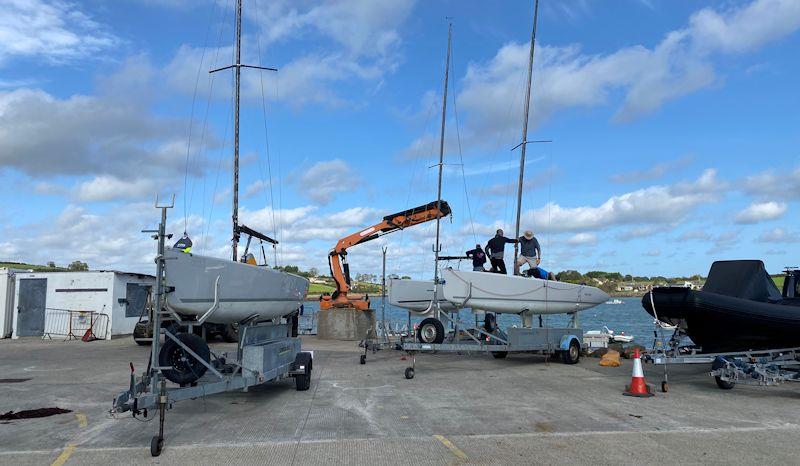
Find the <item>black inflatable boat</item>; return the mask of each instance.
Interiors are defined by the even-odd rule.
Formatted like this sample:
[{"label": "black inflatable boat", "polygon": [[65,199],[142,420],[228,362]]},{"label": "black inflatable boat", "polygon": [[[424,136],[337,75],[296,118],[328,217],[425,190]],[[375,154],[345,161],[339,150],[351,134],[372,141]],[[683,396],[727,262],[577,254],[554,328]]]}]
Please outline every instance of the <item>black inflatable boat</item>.
[{"label": "black inflatable boat", "polygon": [[[713,263],[703,290],[673,287],[658,287],[643,296],[642,305],[646,311],[660,320],[678,326],[706,353],[800,347],[800,270],[787,270],[782,294],[766,271],[762,260],[740,260],[736,261],[718,261]],[[651,304],[651,293],[656,313]]]}]

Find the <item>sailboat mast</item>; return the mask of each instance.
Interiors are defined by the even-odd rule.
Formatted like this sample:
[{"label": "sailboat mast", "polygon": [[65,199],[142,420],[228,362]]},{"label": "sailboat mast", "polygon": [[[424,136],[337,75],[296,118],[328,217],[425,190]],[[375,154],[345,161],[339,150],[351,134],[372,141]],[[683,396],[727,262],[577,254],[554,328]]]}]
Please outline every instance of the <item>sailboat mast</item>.
[{"label": "sailboat mast", "polygon": [[[449,70],[451,51],[452,23],[450,23],[448,29],[448,41],[444,82],[440,139],[438,173],[437,202],[437,209],[441,210],[442,196],[442,182],[443,168],[444,146],[446,114],[448,90]],[[436,223],[436,240],[434,245],[435,259],[434,282],[434,302],[438,302],[437,292],[439,279],[438,274],[438,267],[440,248],[440,226],[441,218],[437,216]]]},{"label": "sailboat mast", "polygon": [[242,6],[242,0],[237,0],[236,21],[236,44],[235,48],[236,62],[234,66],[235,80],[234,119],[234,150],[233,173],[233,190],[232,223],[233,232],[232,241],[232,254],[234,262],[238,260],[238,206],[239,184],[239,125],[240,103],[241,50]]},{"label": "sailboat mast", "polygon": [[[525,106],[522,133],[520,165],[517,198],[517,203],[515,233],[515,239],[520,238],[520,225],[522,205],[523,188],[527,141],[528,126],[532,79],[532,72],[534,57],[536,32],[537,26],[539,0],[535,0],[533,22],[530,45]],[[519,250],[519,243],[515,243],[514,252],[514,265],[515,271]]]}]

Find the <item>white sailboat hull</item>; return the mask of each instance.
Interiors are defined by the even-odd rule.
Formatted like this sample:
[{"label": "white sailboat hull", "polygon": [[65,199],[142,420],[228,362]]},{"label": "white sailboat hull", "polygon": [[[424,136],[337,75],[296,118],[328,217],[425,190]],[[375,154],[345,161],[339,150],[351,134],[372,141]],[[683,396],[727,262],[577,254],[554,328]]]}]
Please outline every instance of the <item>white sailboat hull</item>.
[{"label": "white sailboat hull", "polygon": [[302,277],[269,268],[184,252],[170,248],[165,251],[165,273],[166,285],[175,289],[166,295],[166,304],[169,309],[183,315],[200,317],[214,305],[215,284],[219,276],[218,294],[219,298],[219,306],[206,321],[214,323],[233,323],[241,321],[257,313],[260,321],[285,316],[295,311],[303,304],[310,282]]},{"label": "white sailboat hull", "polygon": [[483,272],[460,271],[445,269],[442,275],[444,282],[442,289],[444,298],[458,307],[470,307],[496,313],[557,314],[581,311],[591,308],[603,303],[609,299],[609,295],[599,289],[594,287],[540,279]]},{"label": "white sailboat hull", "polygon": [[[432,308],[431,304],[434,292],[432,280],[389,279],[389,303],[394,306],[406,309],[415,313],[425,315],[429,314]],[[453,304],[443,298],[442,286],[440,283],[437,294],[440,308],[448,312],[457,310]]]}]

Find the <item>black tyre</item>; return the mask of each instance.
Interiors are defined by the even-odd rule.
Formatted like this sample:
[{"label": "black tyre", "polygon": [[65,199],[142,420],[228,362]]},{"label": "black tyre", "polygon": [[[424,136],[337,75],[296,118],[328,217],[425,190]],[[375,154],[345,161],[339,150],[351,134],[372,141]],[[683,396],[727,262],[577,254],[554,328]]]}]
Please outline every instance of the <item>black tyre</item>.
[{"label": "black tyre", "polygon": [[497,352],[492,352],[492,356],[496,359],[503,359],[507,357],[508,353],[507,351],[501,351]]},{"label": "black tyre", "polygon": [[360,357],[360,364],[362,365],[366,364],[366,355],[362,354]]},{"label": "black tyre", "polygon": [[[195,382],[203,376],[207,369],[204,365],[175,342],[171,338],[167,338],[159,354],[159,365],[172,368],[163,371],[165,377],[172,382],[182,385],[187,385]],[[207,344],[201,337],[187,333],[181,333],[176,336],[180,341],[206,362],[210,361],[210,350]]]},{"label": "black tyre", "polygon": [[304,374],[300,374],[295,376],[296,388],[297,391],[307,391],[310,387],[311,377],[309,372]]},{"label": "black tyre", "polygon": [[409,380],[414,378],[415,372],[413,368],[409,367],[405,369],[405,371],[404,375],[406,379],[410,379]]},{"label": "black tyre", "polygon": [[566,350],[561,352],[561,356],[563,364],[575,364],[579,362],[580,356],[580,346],[578,342],[573,339],[570,343],[569,348]]},{"label": "black tyre", "polygon": [[496,314],[486,312],[484,319],[484,328],[487,333],[493,333],[497,329],[496,318]]},{"label": "black tyre", "polygon": [[161,454],[163,447],[164,440],[158,436],[154,436],[151,440],[150,451],[152,457],[157,457]]},{"label": "black tyre", "polygon": [[439,344],[444,341],[444,326],[437,318],[425,318],[420,324],[417,329],[417,338],[420,343]]},{"label": "black tyre", "polygon": [[726,390],[730,390],[734,388],[735,384],[735,382],[726,381],[722,379],[718,376],[715,376],[715,381],[717,385],[720,389]]},{"label": "black tyre", "polygon": [[224,342],[230,343],[234,343],[238,341],[238,324],[226,324],[222,329],[221,335]]}]

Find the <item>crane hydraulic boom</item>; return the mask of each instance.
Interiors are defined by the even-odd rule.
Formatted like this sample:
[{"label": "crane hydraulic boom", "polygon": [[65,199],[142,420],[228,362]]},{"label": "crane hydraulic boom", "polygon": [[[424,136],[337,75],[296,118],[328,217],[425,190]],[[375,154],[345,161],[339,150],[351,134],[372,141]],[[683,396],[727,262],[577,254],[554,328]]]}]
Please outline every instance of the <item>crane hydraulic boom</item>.
[{"label": "crane hydraulic boom", "polygon": [[336,307],[354,308],[363,310],[369,308],[369,300],[362,298],[352,298],[348,297],[351,281],[349,267],[347,260],[347,248],[376,239],[386,234],[412,226],[445,217],[451,214],[451,209],[446,201],[435,201],[430,203],[390,215],[384,217],[381,222],[340,239],[330,252],[328,258],[331,274],[336,284],[336,291],[330,296],[321,297],[320,309],[324,310]]}]

